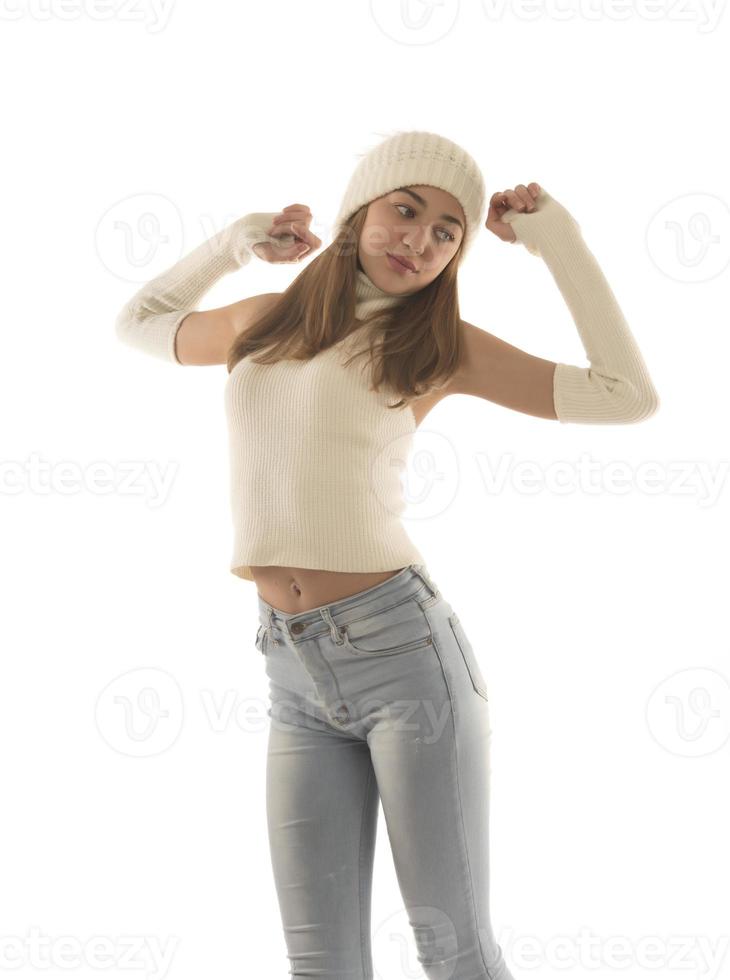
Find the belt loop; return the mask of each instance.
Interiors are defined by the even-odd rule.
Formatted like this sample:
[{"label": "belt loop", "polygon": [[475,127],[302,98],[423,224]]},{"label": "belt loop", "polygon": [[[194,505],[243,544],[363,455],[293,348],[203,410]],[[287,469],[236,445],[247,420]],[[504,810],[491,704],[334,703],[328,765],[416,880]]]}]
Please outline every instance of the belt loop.
[{"label": "belt loop", "polygon": [[416,563],[412,566],[414,570],[424,582],[431,590],[433,595],[437,597],[441,597],[441,593],[437,586],[428,573],[424,565]]},{"label": "belt loop", "polygon": [[267,613],[269,624],[267,628],[269,632],[269,637],[276,645],[280,645],[280,641],[278,639],[275,635],[274,631],[273,616],[273,608],[267,605]]},{"label": "belt loop", "polygon": [[332,617],[329,607],[322,607],[320,611],[323,619],[328,623],[333,642],[340,646],[344,642],[337,626]]}]

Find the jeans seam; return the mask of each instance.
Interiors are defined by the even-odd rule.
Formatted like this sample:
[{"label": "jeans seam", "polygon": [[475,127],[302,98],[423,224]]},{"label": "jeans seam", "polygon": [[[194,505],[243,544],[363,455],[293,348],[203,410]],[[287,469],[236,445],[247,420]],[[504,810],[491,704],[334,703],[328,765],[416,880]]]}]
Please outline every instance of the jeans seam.
[{"label": "jeans seam", "polygon": [[[477,694],[488,702],[488,694],[485,680],[481,676],[481,672],[475,652],[471,658],[467,656],[467,653],[459,638],[453,615],[449,619],[449,624],[468,673],[472,686]],[[471,660],[476,664],[473,669]],[[481,679],[478,681],[477,673]]]},{"label": "jeans seam", "polygon": [[379,607],[373,612],[367,613],[353,620],[351,620],[345,625],[349,626],[361,622],[363,620],[371,618],[375,615],[381,615],[394,609],[415,598],[415,593],[414,593],[387,606]]},{"label": "jeans seam", "polygon": [[429,636],[419,640],[415,640],[393,647],[368,651],[370,650],[363,650],[353,645],[346,633],[342,633],[343,639],[346,646],[355,653],[356,656],[373,656],[386,658],[397,653],[413,652],[416,650],[421,649],[432,644],[432,637]]},{"label": "jeans seam", "polygon": [[[453,729],[453,746],[454,768],[461,832],[463,852],[466,865],[469,889],[471,897],[471,904],[474,918],[475,930],[479,951],[488,980],[494,980],[494,975],[487,966],[481,939],[474,892],[471,868],[469,861],[468,848],[464,824],[463,807],[459,777],[458,754],[456,724],[456,715],[452,693],[445,670],[441,664],[443,674],[451,706],[451,718]],[[434,639],[434,648],[438,654],[438,646]]]},{"label": "jeans seam", "polygon": [[367,935],[369,939],[369,924],[363,921],[364,912],[363,903],[363,887],[365,879],[362,871],[363,857],[363,832],[365,821],[368,811],[368,805],[370,787],[374,777],[374,771],[372,761],[370,761],[367,784],[365,790],[361,820],[358,859],[358,899],[360,926],[360,939],[363,980],[371,980],[372,975],[366,963],[365,940]]},{"label": "jeans seam", "polygon": [[[420,639],[407,641],[396,646],[371,650],[361,649],[352,642],[348,634],[349,627],[366,619],[372,618],[372,614],[346,624],[340,628],[343,643],[358,656],[381,656],[385,657],[402,652],[411,652],[433,644],[433,630],[429,619],[419,601],[415,599],[423,618],[429,630],[428,636]],[[400,607],[413,600],[415,596],[410,596],[384,611],[389,612]]]},{"label": "jeans seam", "polygon": [[[456,780],[460,814],[461,830],[464,847],[464,853],[467,867],[471,897],[471,902],[473,911],[476,936],[480,954],[487,977],[492,980],[493,976],[487,965],[483,949],[475,900],[472,875],[466,838],[458,768],[458,756],[457,739],[455,733],[454,742],[454,753],[456,760]],[[452,714],[454,728],[456,728],[456,719]]]}]

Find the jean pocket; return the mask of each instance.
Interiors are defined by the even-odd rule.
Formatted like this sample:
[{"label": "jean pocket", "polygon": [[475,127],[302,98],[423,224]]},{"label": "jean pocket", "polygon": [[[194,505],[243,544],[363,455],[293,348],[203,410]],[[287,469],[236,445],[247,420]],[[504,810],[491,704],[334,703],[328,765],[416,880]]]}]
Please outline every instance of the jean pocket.
[{"label": "jean pocket", "polygon": [[266,651],[265,647],[266,637],[266,627],[262,625],[259,625],[257,631],[255,641],[255,646],[258,651],[265,655]]},{"label": "jean pocket", "polygon": [[410,598],[396,606],[380,612],[375,612],[340,628],[341,635],[347,648],[359,655],[385,655],[409,652],[430,646],[433,641],[431,627],[428,619],[415,599]]},{"label": "jean pocket", "polygon": [[449,618],[449,623],[455,639],[459,648],[474,689],[484,699],[488,701],[487,686],[470,642],[456,613],[453,613]]}]

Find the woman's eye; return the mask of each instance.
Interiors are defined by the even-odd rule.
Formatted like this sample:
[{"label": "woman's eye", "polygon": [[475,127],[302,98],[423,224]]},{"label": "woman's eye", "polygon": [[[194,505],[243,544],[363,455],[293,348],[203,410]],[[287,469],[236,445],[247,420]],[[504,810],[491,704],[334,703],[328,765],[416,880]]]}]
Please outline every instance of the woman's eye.
[{"label": "woman's eye", "polygon": [[[444,229],[439,229],[440,232],[443,232],[446,237],[439,240],[445,242],[450,242],[455,240],[455,236]],[[398,208],[404,208],[408,211],[415,215],[415,213],[411,207],[407,205],[400,204],[396,204],[395,207]]]},{"label": "woman's eye", "polygon": [[409,205],[396,204],[395,207],[398,208],[404,208],[408,211],[412,212],[414,215],[413,209],[408,206]]}]

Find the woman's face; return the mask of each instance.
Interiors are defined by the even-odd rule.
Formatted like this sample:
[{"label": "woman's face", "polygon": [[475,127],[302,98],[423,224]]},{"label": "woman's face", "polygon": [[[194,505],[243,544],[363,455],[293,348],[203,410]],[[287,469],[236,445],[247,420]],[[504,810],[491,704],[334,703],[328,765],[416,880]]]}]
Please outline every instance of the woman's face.
[{"label": "woman's face", "polygon": [[[436,278],[456,253],[462,240],[466,224],[463,209],[456,198],[444,190],[427,185],[413,185],[389,193],[369,203],[358,246],[358,257],[361,267],[374,284],[390,294],[405,295],[417,292]],[[388,254],[408,259],[415,268],[415,272],[393,265]]]}]

